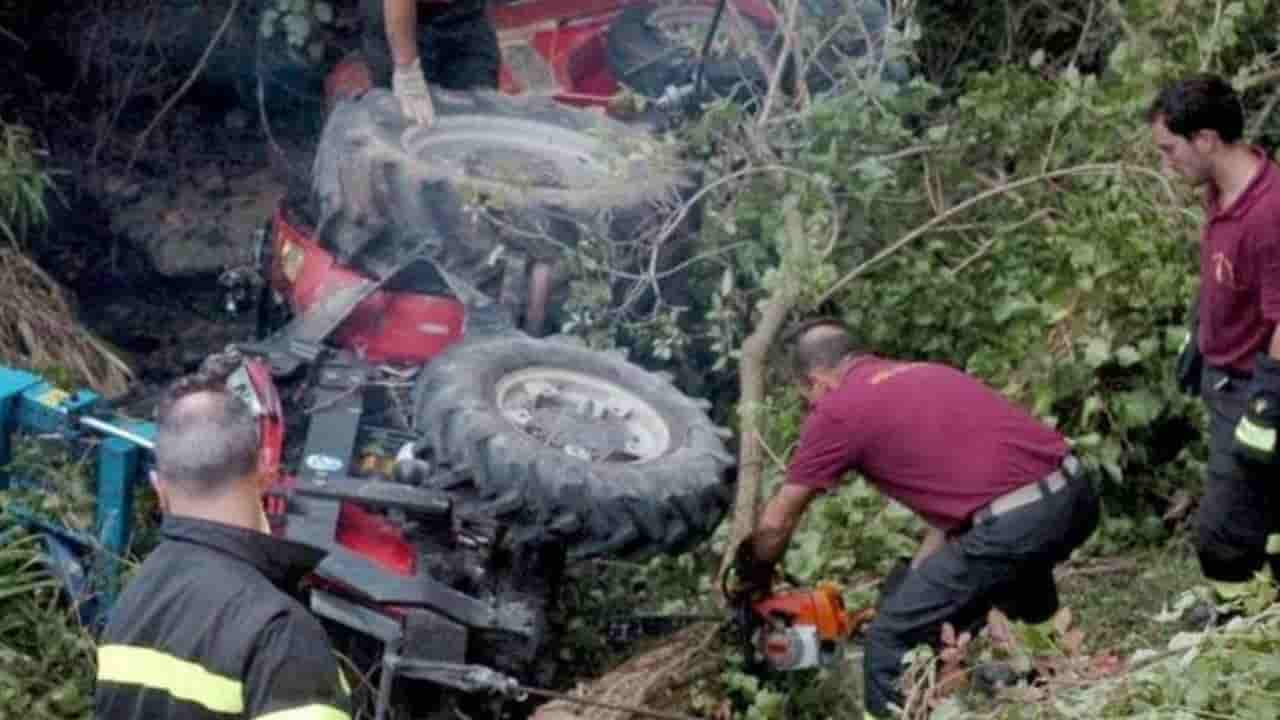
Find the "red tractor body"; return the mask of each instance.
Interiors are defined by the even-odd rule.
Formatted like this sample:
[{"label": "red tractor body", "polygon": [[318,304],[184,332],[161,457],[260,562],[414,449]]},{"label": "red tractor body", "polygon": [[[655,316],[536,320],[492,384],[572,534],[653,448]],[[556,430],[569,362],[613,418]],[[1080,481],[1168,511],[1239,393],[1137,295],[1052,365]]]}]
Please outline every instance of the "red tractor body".
[{"label": "red tractor body", "polygon": [[[606,54],[607,37],[612,21],[620,11],[651,0],[521,0],[496,5],[492,11],[503,59],[500,75],[500,87],[504,92],[548,94],[567,104],[607,107],[621,88],[610,67]],[[735,10],[766,27],[774,26],[775,16],[771,6],[766,0],[731,0]],[[717,0],[692,0],[692,4],[714,7]]]},{"label": "red tractor body", "polygon": [[[333,335],[337,345],[349,348],[371,361],[413,365],[426,362],[462,337],[465,312],[462,304],[453,297],[383,290],[378,290],[356,307]],[[271,220],[271,256],[274,260],[270,270],[272,287],[281,294],[294,312],[302,312],[335,290],[358,283],[362,275],[336,262],[334,255],[316,241],[312,229],[287,212],[282,204]]]}]

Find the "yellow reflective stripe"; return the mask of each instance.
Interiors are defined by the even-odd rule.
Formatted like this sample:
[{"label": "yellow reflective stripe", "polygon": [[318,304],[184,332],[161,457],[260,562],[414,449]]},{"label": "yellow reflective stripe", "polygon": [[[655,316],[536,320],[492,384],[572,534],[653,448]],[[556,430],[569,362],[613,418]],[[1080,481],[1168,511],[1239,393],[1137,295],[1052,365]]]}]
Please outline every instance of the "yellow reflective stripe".
[{"label": "yellow reflective stripe", "polygon": [[276,711],[262,715],[256,716],[255,720],[350,720],[350,715],[346,712],[328,705],[312,704],[289,709]]},{"label": "yellow reflective stripe", "polygon": [[1236,428],[1235,435],[1236,439],[1245,445],[1263,452],[1269,452],[1274,449],[1277,437],[1277,431],[1273,428],[1265,428],[1255,424],[1245,415],[1240,421]]},{"label": "yellow reflective stripe", "polygon": [[238,714],[244,711],[242,683],[214,673],[197,664],[153,649],[120,645],[104,645],[98,648],[98,681],[130,685],[165,692],[178,699],[198,704],[214,712],[228,714]]}]

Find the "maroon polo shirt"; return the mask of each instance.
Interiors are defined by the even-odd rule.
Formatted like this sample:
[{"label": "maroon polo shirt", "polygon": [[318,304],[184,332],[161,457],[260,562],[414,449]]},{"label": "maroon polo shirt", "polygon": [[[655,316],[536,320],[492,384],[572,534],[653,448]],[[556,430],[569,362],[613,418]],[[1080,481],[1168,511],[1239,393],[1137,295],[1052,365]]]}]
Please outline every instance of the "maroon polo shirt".
[{"label": "maroon polo shirt", "polygon": [[973,512],[1005,493],[1046,476],[1056,468],[1069,449],[1063,437],[991,388],[956,369],[940,364],[899,362],[873,356],[856,358],[840,385],[823,396],[809,414],[789,466],[787,482],[822,490],[833,489],[849,470],[857,471],[882,492],[902,503],[936,527],[950,531],[967,522]]},{"label": "maroon polo shirt", "polygon": [[1228,207],[1221,207],[1216,188],[1210,186],[1205,201],[1208,219],[1202,231],[1200,250],[1201,301],[1198,343],[1207,363],[1211,366],[1252,374],[1255,355],[1268,346],[1280,316],[1280,172],[1259,148],[1253,151],[1264,160],[1260,169],[1237,199]]}]

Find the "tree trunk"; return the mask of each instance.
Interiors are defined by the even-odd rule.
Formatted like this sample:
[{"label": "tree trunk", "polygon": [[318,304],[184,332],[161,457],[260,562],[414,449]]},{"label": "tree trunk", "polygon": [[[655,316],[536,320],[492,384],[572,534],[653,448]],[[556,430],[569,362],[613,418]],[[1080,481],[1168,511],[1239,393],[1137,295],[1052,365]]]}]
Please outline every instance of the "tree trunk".
[{"label": "tree trunk", "polygon": [[738,479],[730,541],[721,565],[721,577],[727,571],[737,545],[754,531],[760,501],[765,455],[758,428],[759,414],[765,398],[765,378],[768,367],[769,352],[797,300],[800,279],[795,277],[795,266],[787,261],[792,249],[805,242],[803,223],[798,211],[791,207],[785,216],[785,240],[789,247],[784,251],[780,271],[780,281],[764,304],[760,319],[742,346],[739,378],[741,393],[738,408],[740,419],[740,440]]}]

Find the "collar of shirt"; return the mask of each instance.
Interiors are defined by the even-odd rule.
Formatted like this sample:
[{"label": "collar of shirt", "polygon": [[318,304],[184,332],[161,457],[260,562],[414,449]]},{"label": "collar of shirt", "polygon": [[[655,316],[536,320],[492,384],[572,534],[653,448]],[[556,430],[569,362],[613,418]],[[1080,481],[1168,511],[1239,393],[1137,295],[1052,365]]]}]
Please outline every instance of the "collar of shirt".
[{"label": "collar of shirt", "polygon": [[1262,161],[1259,170],[1255,173],[1237,199],[1227,208],[1219,207],[1219,192],[1217,187],[1211,184],[1207,188],[1205,198],[1206,208],[1210,215],[1211,220],[1222,220],[1233,219],[1243,216],[1263,194],[1262,190],[1273,173],[1272,163],[1266,152],[1258,146],[1250,146],[1250,151]]},{"label": "collar of shirt", "polygon": [[164,518],[161,533],[168,540],[197,544],[227,554],[251,565],[274,584],[291,593],[303,578],[314,570],[327,553],[314,547],[272,536],[258,531],[195,518],[169,515]]}]

